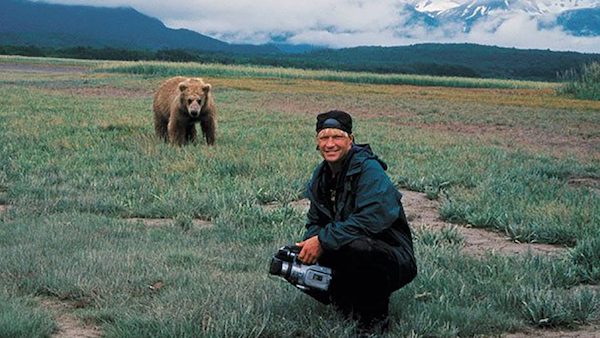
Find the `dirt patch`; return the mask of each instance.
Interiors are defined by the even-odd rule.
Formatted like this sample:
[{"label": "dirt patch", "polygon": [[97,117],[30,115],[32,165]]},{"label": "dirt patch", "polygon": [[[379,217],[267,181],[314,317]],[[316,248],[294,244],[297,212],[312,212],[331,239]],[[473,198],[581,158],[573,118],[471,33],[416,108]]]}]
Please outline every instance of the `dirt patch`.
[{"label": "dirt patch", "polygon": [[6,213],[4,212],[8,211],[9,207],[8,205],[0,204],[0,214],[2,213]]},{"label": "dirt patch", "polygon": [[600,193],[600,179],[594,178],[570,178],[567,182],[570,186],[575,187],[583,187],[587,188],[596,193]]},{"label": "dirt patch", "polygon": [[50,336],[54,338],[94,338],[101,337],[102,333],[98,327],[84,323],[74,316],[71,312],[78,307],[75,303],[61,302],[50,299],[45,299],[40,302],[44,308],[50,310],[53,314],[59,330]]},{"label": "dirt patch", "polygon": [[463,252],[476,257],[481,257],[491,253],[495,253],[507,255],[522,254],[530,252],[543,255],[562,253],[565,249],[563,247],[545,244],[523,243],[518,243],[513,241],[499,233],[484,229],[474,228],[466,226],[458,226],[441,220],[439,214],[439,202],[434,200],[427,199],[424,193],[409,191],[402,191],[403,197],[403,204],[409,222],[413,228],[438,229],[449,227],[455,227],[463,238]]},{"label": "dirt patch", "polygon": [[[308,199],[302,199],[300,200],[293,201],[288,204],[291,208],[296,210],[302,213],[307,213],[310,206],[310,203]],[[284,206],[281,203],[277,202],[272,202],[262,205],[263,210],[268,211],[273,211]]]},{"label": "dirt patch", "polygon": [[[175,226],[179,223],[177,220],[169,218],[126,218],[127,221],[134,223],[141,223],[145,226],[150,227],[168,227]],[[192,219],[191,222],[193,228],[197,230],[213,228],[215,224],[207,220],[199,219]]]},{"label": "dirt patch", "polygon": [[90,87],[86,88],[70,88],[66,90],[70,94],[75,96],[79,95],[84,96],[107,97],[142,97],[151,96],[152,93],[142,89],[133,89],[110,87]]},{"label": "dirt patch", "polygon": [[290,203],[290,206],[293,208],[302,212],[308,212],[310,205],[310,201],[307,199],[301,199],[303,200],[294,201]]},{"label": "dirt patch", "polygon": [[543,329],[532,329],[527,331],[509,334],[500,336],[503,338],[522,338],[533,337],[556,338],[596,338],[600,337],[600,326],[592,325],[594,326],[588,326],[582,327],[574,331],[559,330]]},{"label": "dirt patch", "polygon": [[87,97],[102,97],[125,98],[136,98],[151,97],[153,92],[142,88],[137,88],[133,89],[129,88],[121,88],[109,86],[104,86],[102,87],[78,87],[56,88],[47,89],[44,91],[51,93],[64,94],[72,96]]}]

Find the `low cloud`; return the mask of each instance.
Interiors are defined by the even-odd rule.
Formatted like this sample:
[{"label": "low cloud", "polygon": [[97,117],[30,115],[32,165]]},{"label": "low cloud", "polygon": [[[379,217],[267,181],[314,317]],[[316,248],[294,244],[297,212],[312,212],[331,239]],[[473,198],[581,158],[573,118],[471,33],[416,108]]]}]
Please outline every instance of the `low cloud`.
[{"label": "low cloud", "polygon": [[525,14],[514,14],[509,17],[493,20],[489,20],[483,21],[472,27],[471,31],[463,37],[467,42],[490,45],[494,45],[527,49],[548,49],[558,51],[570,51],[591,52],[596,53],[600,52],[600,37],[576,37],[568,34],[557,26],[553,27],[548,27],[548,22],[543,18],[533,18]]}]

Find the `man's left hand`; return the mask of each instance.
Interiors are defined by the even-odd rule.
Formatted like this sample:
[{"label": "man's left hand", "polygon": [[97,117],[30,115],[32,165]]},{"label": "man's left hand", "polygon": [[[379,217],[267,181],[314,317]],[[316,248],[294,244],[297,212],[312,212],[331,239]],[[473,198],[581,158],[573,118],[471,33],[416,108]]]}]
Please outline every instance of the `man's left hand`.
[{"label": "man's left hand", "polygon": [[302,248],[300,252],[298,257],[303,263],[308,264],[315,264],[322,253],[322,249],[319,241],[318,236],[314,236],[306,240],[295,244]]}]

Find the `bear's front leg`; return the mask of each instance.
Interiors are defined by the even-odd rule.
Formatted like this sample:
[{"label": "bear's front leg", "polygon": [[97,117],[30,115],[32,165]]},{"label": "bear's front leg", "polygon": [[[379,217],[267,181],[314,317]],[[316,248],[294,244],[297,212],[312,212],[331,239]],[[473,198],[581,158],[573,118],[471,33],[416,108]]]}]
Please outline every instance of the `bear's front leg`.
[{"label": "bear's front leg", "polygon": [[186,141],[189,142],[195,142],[197,137],[197,133],[194,122],[193,124],[192,122],[191,124],[187,126],[186,133]]},{"label": "bear's front leg", "polygon": [[168,141],[168,127],[167,129],[168,123],[168,119],[161,118],[160,116],[156,116],[156,113],[155,115],[154,125],[155,127],[155,134],[164,141]]},{"label": "bear's front leg", "polygon": [[176,145],[180,146],[185,144],[186,142],[186,130],[185,126],[181,126],[181,124],[174,120],[170,120],[167,127],[168,131],[169,142]]},{"label": "bear's front leg", "polygon": [[201,128],[204,135],[206,139],[207,144],[210,145],[214,145],[216,136],[216,124],[214,120],[215,119],[207,119],[209,120],[201,121]]}]

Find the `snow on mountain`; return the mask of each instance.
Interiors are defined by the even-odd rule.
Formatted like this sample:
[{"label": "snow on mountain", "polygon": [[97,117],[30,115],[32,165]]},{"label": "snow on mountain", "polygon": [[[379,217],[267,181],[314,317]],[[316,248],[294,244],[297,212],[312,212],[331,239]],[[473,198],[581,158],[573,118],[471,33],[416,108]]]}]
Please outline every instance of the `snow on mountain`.
[{"label": "snow on mountain", "polygon": [[460,18],[464,20],[471,21],[476,20],[481,17],[488,16],[501,15],[508,12],[523,12],[534,15],[540,14],[540,10],[534,1],[524,0],[519,1],[497,0],[478,0],[474,1],[470,1],[459,6],[444,11],[438,12],[438,15],[442,17],[453,18]]},{"label": "snow on mountain", "polygon": [[573,10],[577,9],[588,8],[600,7],[600,0],[545,0],[543,1],[538,1],[540,10],[544,13],[558,13],[569,10]]},{"label": "snow on mountain", "polygon": [[415,2],[414,6],[417,11],[424,12],[436,15],[451,12],[455,13],[460,12],[462,17],[473,15],[480,15],[488,13],[494,10],[517,11],[526,12],[533,15],[546,14],[557,14],[569,10],[600,7],[600,0],[498,0],[419,0]]},{"label": "snow on mountain", "polygon": [[439,1],[431,0],[426,0],[424,1],[420,1],[414,6],[417,11],[422,12],[430,13],[434,13],[451,9],[457,7],[461,5],[461,1],[443,0],[437,0]]},{"label": "snow on mountain", "polygon": [[[557,26],[562,26],[572,35],[594,35],[595,31],[600,31],[600,23],[597,18],[600,7],[600,0],[473,0],[417,0],[413,2],[414,10],[428,15],[436,21],[436,26],[442,26],[447,23],[462,24],[464,32],[469,32],[474,25],[483,22],[491,22],[491,27],[499,27],[504,22],[516,16],[537,20],[540,27],[551,28]],[[565,14],[575,12],[577,16]]]}]

